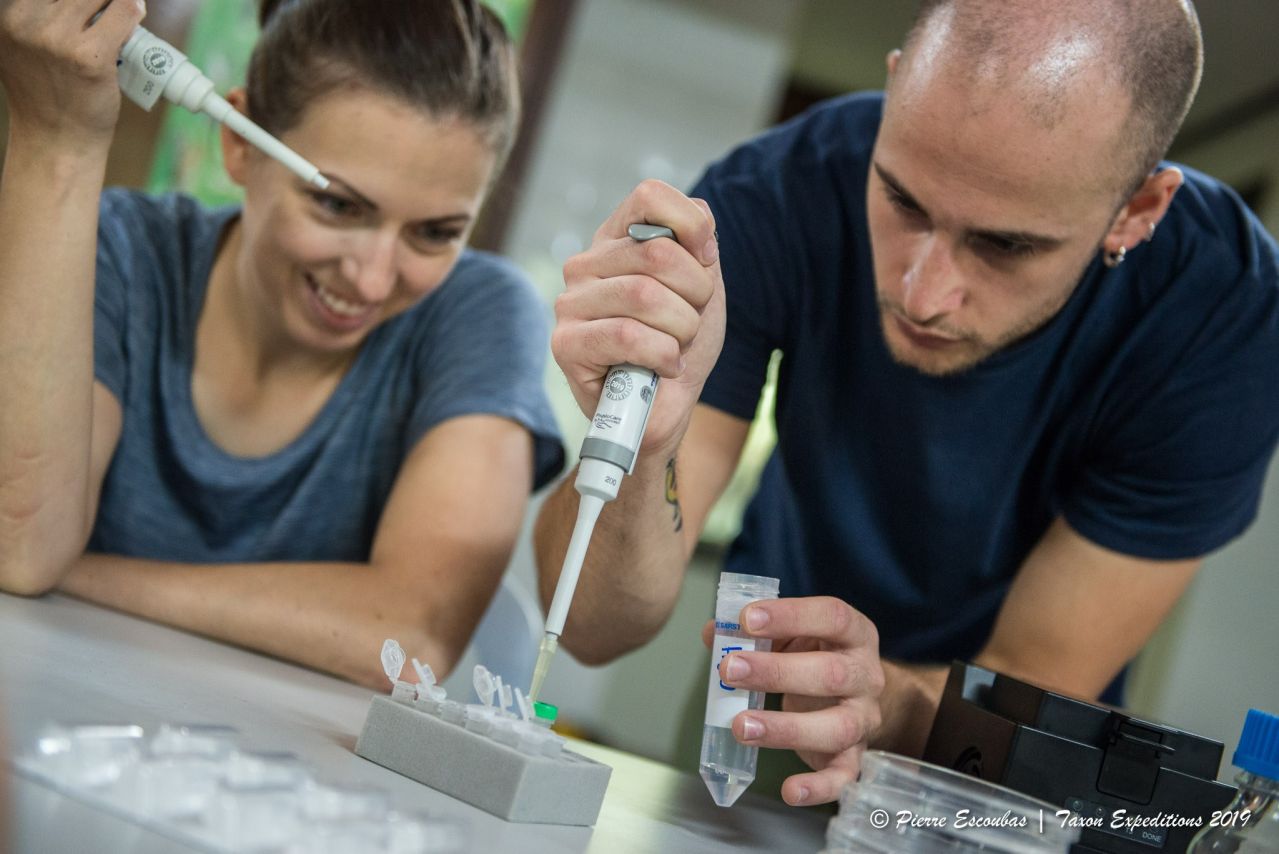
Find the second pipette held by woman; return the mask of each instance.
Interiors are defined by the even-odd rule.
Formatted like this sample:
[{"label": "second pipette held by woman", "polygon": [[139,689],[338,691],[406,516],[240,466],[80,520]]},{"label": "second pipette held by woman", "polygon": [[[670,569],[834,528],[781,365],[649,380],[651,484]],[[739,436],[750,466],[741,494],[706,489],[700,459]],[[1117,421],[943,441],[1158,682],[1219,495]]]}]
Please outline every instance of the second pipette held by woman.
[{"label": "second pipette held by woman", "polygon": [[148,112],[161,97],[194,112],[205,114],[222,124],[311,184],[321,189],[328,189],[329,182],[316,167],[238,111],[214,91],[214,84],[184,54],[140,25],[133,32],[121,51],[119,59],[119,77],[121,89],[126,96]]}]

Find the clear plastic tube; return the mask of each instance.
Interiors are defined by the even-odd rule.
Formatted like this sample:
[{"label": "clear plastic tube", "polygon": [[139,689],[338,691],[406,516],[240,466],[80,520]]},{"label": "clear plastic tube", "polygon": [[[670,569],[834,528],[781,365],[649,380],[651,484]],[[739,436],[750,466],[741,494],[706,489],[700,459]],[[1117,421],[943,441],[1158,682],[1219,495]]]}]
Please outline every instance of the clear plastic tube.
[{"label": "clear plastic tube", "polygon": [[175,820],[197,816],[205,810],[215,795],[235,748],[236,730],[225,726],[165,724],[142,751],[142,759],[123,774],[113,794],[113,800],[123,802],[128,808],[159,820]]},{"label": "clear plastic tube", "polygon": [[1232,760],[1242,771],[1236,778],[1238,789],[1236,796],[1226,808],[1214,814],[1211,821],[1194,837],[1187,849],[1188,854],[1272,854],[1279,851],[1279,716],[1257,709],[1247,711],[1242,735]]},{"label": "clear plastic tube", "polygon": [[78,725],[64,726],[55,724],[45,728],[37,743],[37,760],[42,771],[58,784],[71,788],[102,788],[114,783],[140,760],[143,732],[139,725]]},{"label": "clear plastic tube", "polygon": [[[828,824],[825,854],[1066,854],[1078,839],[1081,829],[1067,826],[1056,817],[1057,806],[958,771],[876,750],[863,753],[859,780],[846,785],[841,794],[839,812]],[[910,817],[933,819],[911,822]]]},{"label": "clear plastic tube", "polygon": [[721,572],[715,611],[715,633],[710,665],[706,712],[700,758],[700,774],[718,806],[731,806],[754,780],[758,755],[758,747],[741,745],[731,731],[732,720],[740,711],[763,708],[764,693],[729,687],[720,680],[719,665],[723,658],[734,651],[770,651],[771,640],[751,638],[738,623],[743,607],[754,601],[777,598],[779,582],[776,578]]},{"label": "clear plastic tube", "polygon": [[1216,815],[1216,825],[1206,826],[1195,836],[1187,850],[1187,854],[1265,854],[1279,851],[1279,782],[1244,771],[1235,777],[1239,792],[1229,805]]}]

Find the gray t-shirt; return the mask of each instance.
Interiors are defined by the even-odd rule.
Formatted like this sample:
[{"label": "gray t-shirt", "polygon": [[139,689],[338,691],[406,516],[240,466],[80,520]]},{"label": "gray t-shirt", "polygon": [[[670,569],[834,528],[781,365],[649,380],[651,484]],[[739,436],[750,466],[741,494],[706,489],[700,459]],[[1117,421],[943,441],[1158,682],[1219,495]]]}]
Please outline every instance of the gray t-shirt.
[{"label": "gray t-shirt", "polygon": [[560,471],[565,456],[543,387],[547,337],[546,309],[529,282],[509,262],[468,249],[445,281],[415,307],[373,329],[334,392],[302,434],[278,452],[259,458],[234,457],[214,444],[199,424],[191,394],[195,331],[219,239],[237,209],[205,210],[190,198],[172,195],[157,198],[113,189],[102,195],[95,295],[95,375],[115,396],[124,410],[121,438],[104,480],[99,510],[89,544],[90,551],[186,562],[367,561],[379,520],[401,465],[423,434],[447,419],[474,413],[504,416],[524,426],[535,439],[534,487],[544,485]]}]

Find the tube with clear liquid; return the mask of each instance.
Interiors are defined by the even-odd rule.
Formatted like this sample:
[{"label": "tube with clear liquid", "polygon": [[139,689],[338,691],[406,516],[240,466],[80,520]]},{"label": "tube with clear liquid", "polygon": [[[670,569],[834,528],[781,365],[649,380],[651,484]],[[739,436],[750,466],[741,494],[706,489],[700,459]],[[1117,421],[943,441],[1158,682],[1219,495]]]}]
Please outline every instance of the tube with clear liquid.
[{"label": "tube with clear liquid", "polygon": [[1241,770],[1236,778],[1238,792],[1230,804],[1213,814],[1211,822],[1205,825],[1189,844],[1186,854],[1272,854],[1279,851],[1279,716],[1257,709],[1247,711],[1242,733],[1231,762]]},{"label": "tube with clear liquid", "polygon": [[712,649],[705,720],[700,758],[700,774],[717,806],[730,807],[754,780],[759,747],[743,745],[736,740],[731,729],[732,720],[740,711],[763,708],[765,693],[729,687],[721,681],[719,666],[724,657],[735,651],[770,651],[771,640],[750,637],[739,624],[741,611],[751,602],[778,598],[779,580],[775,578],[725,572],[720,575],[715,611],[715,631]]}]

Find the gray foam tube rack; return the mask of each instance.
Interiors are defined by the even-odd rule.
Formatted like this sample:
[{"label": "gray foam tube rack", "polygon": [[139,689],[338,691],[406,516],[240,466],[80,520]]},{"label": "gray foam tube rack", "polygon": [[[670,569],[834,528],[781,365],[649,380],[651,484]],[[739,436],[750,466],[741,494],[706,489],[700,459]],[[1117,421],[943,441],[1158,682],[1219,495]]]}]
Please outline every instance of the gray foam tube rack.
[{"label": "gray foam tube rack", "polygon": [[380,695],[373,698],[355,749],[358,755],[508,821],[586,826],[593,825],[599,815],[612,767],[565,749],[556,758],[530,755],[421,710]]}]

